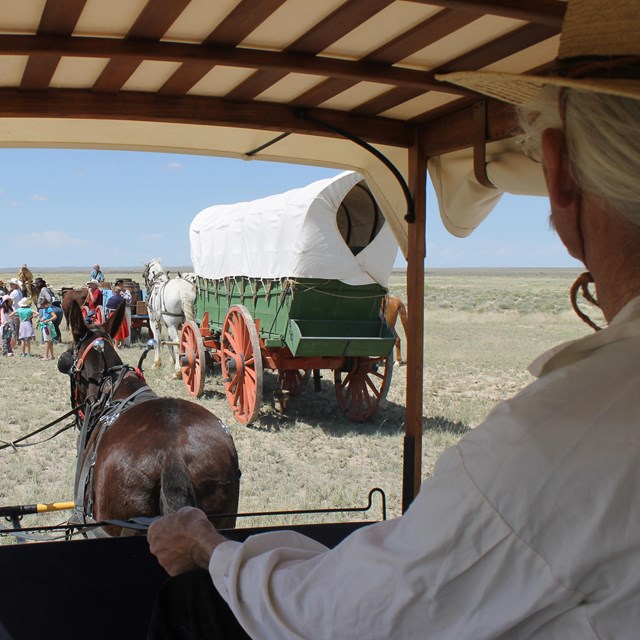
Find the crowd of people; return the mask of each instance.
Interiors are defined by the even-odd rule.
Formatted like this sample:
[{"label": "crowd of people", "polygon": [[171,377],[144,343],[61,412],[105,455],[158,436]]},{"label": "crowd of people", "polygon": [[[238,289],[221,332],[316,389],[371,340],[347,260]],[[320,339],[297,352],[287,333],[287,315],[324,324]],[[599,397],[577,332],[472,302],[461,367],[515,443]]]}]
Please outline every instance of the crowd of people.
[{"label": "crowd of people", "polygon": [[[60,326],[64,316],[61,299],[42,277],[34,277],[27,265],[23,263],[16,277],[10,278],[7,283],[0,281],[0,338],[2,346],[2,355],[6,357],[14,357],[14,350],[19,345],[21,357],[40,357],[44,360],[55,360],[54,345],[63,340]],[[89,323],[97,321],[96,312],[103,307],[105,315],[103,321],[124,302],[126,311],[125,320],[115,340],[116,348],[129,347],[132,341],[130,337],[132,294],[124,285],[124,279],[116,279],[112,290],[103,289],[105,278],[97,263],[90,274],[90,278],[86,283],[87,295],[83,305],[87,310],[85,321]],[[39,339],[44,348],[43,356],[36,356],[32,352],[32,343]]]},{"label": "crowd of people", "polygon": [[0,333],[3,357],[14,357],[14,348],[19,344],[21,357],[37,357],[32,352],[32,343],[39,338],[44,347],[43,360],[54,360],[53,345],[61,340],[60,324],[64,315],[59,298],[42,277],[35,278],[27,265],[23,264],[16,277],[9,280],[7,284],[0,282]]}]

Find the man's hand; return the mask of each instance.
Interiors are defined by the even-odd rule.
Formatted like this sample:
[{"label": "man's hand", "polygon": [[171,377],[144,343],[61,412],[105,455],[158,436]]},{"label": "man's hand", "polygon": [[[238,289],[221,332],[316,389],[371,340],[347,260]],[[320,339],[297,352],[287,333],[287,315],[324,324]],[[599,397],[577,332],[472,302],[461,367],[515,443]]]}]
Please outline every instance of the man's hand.
[{"label": "man's hand", "polygon": [[149,528],[147,535],[151,551],[157,558],[162,567],[172,576],[197,568],[208,569],[209,560],[216,546],[227,540],[224,536],[220,535],[201,510],[190,507],[184,507],[176,513],[162,518],[153,522]]}]

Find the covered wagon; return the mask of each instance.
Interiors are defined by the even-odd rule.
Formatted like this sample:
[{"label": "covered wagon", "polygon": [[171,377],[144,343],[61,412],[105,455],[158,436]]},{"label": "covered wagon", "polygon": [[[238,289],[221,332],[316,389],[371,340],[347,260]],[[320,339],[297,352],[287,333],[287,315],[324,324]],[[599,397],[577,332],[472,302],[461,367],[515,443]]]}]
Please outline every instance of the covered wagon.
[{"label": "covered wagon", "polygon": [[338,401],[346,416],[360,422],[371,416],[385,396],[392,376],[388,360],[396,337],[381,315],[381,305],[397,251],[397,243],[362,175],[351,171],[288,192],[248,202],[208,207],[196,216],[190,226],[191,255],[197,282],[196,321],[184,324],[179,345],[184,382],[192,395],[200,395],[204,390],[205,350],[220,364],[228,400],[238,421],[249,424],[257,417],[262,395],[263,368],[277,371],[284,394],[299,394],[312,371],[332,369]]}]

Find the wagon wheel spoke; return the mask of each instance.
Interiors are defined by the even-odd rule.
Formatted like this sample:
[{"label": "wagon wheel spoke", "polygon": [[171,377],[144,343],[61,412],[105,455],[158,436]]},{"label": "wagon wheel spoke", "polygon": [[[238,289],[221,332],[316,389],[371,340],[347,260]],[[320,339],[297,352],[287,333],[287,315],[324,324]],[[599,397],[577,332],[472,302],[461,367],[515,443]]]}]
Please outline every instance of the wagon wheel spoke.
[{"label": "wagon wheel spoke", "polygon": [[348,372],[337,370],[334,375],[336,393],[339,405],[347,418],[356,422],[362,422],[371,417],[386,396],[390,384],[392,368],[389,357],[385,358],[371,358],[364,357],[354,359],[353,364]]},{"label": "wagon wheel spoke", "polygon": [[204,349],[204,344],[198,327],[196,323],[192,321],[186,321],[181,330],[179,349],[179,360],[182,370],[182,377],[188,392],[191,396],[200,397],[204,391],[205,372],[206,363]]},{"label": "wagon wheel spoke", "polygon": [[291,396],[295,396],[300,394],[310,378],[311,370],[297,369],[286,369],[279,372],[278,376],[281,388],[286,391],[288,391]]},{"label": "wagon wheel spoke", "polygon": [[237,420],[242,423],[249,424],[255,420],[259,412],[262,395],[262,363],[261,348],[255,324],[246,308],[241,305],[233,305],[228,311],[224,321],[221,336],[221,363],[226,395],[229,403]]}]

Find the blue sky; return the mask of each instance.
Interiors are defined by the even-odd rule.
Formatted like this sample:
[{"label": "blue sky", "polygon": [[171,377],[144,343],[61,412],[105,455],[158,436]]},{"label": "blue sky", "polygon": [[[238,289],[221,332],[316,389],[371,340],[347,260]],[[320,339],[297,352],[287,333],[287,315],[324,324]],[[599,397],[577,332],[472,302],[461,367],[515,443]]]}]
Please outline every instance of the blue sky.
[{"label": "blue sky", "polygon": [[[89,150],[0,149],[0,210],[4,222],[3,245],[0,268],[17,269],[23,262],[32,267],[88,267],[97,261],[105,268],[141,265],[155,256],[161,258],[165,267],[190,265],[188,229],[193,217],[206,206],[254,199],[293,188],[339,173],[335,170],[294,165],[187,155]],[[489,218],[468,238],[458,239],[446,232],[440,220],[433,190],[428,189],[427,268],[450,267],[562,267],[579,265],[566,252],[548,225],[548,204],[546,198],[505,196]],[[400,255],[396,265],[405,266]]]}]

